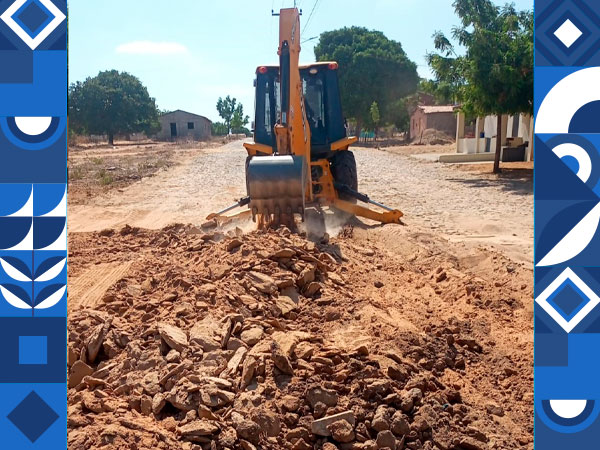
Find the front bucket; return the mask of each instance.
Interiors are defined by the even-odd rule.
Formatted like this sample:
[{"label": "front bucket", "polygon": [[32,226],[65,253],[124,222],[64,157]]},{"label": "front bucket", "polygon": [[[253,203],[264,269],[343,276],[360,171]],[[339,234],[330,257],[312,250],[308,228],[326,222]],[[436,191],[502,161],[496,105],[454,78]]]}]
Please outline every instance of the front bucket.
[{"label": "front bucket", "polygon": [[292,217],[294,213],[304,214],[306,187],[306,164],[303,157],[288,155],[278,155],[274,156],[253,156],[246,165],[246,178],[247,190],[250,201],[249,207],[255,221],[258,214],[266,218],[270,222],[277,222],[283,216]]}]

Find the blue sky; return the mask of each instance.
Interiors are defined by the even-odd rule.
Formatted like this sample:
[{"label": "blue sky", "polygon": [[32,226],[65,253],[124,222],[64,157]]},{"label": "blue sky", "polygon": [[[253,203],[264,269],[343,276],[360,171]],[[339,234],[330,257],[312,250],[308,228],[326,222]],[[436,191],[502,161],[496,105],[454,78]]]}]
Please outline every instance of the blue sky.
[{"label": "blue sky", "polygon": [[[293,6],[293,0],[169,0],[71,0],[69,4],[70,48],[70,81],[80,81],[103,70],[114,69],[130,72],[140,78],[162,110],[181,109],[206,116],[212,120],[219,120],[215,105],[219,96],[232,95],[244,104],[246,113],[251,116],[254,102],[253,79],[256,66],[277,61],[278,18],[271,16],[271,9]],[[311,19],[307,24],[315,0],[296,0],[303,12],[301,19],[303,40],[343,26],[361,26],[382,31],[389,38],[401,42],[409,58],[417,63],[420,76],[430,76],[424,55],[433,49],[431,34],[437,29],[448,34],[458,22],[450,0],[318,0]],[[303,62],[313,62],[316,39],[303,44],[301,58]],[[532,9],[534,0],[514,0],[518,9]],[[498,5],[506,2],[497,0]]]}]

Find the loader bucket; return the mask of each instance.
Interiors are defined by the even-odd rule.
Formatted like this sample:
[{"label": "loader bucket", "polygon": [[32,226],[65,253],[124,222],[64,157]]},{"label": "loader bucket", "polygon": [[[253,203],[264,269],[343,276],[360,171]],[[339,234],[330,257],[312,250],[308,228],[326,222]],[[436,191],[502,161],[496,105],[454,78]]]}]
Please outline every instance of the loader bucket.
[{"label": "loader bucket", "polygon": [[257,222],[257,217],[268,224],[289,223],[293,220],[293,215],[297,213],[303,215],[304,213],[306,189],[307,183],[306,164],[302,156],[279,155],[275,156],[253,156],[246,165],[246,178],[247,190],[250,201],[249,207],[252,212],[253,220]]}]

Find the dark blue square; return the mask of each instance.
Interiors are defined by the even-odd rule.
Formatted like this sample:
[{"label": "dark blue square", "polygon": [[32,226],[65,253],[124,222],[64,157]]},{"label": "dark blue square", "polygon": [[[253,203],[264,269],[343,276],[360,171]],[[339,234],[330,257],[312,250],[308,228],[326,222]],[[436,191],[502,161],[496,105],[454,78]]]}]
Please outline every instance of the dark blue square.
[{"label": "dark blue square", "polygon": [[19,403],[7,417],[33,444],[59,417],[59,416],[34,390],[20,403]]},{"label": "dark blue square", "polygon": [[47,364],[47,336],[19,336],[19,364],[24,365],[32,365]]},{"label": "dark blue square", "polygon": [[[0,317],[0,342],[4,343],[2,358],[2,370],[0,370],[0,383],[64,383],[66,379],[66,356],[65,347],[67,342],[66,335],[66,317],[29,317]],[[47,336],[47,350],[46,363],[36,363],[36,365],[20,364],[22,353],[20,346],[21,338],[25,336]],[[40,355],[39,351],[35,350],[33,355]]]},{"label": "dark blue square", "polygon": [[[0,84],[32,84],[34,80],[33,76],[34,72],[33,56],[33,52],[24,52],[12,50],[6,50],[0,49],[0,65],[2,68],[0,71]],[[2,38],[0,34],[0,45]]]},{"label": "dark blue square", "polygon": [[32,1],[25,8],[22,13],[18,16],[21,21],[27,26],[32,33],[36,33],[45,21],[47,21],[49,17],[36,3]]},{"label": "dark blue square", "polygon": [[51,22],[54,17],[43,4],[36,0],[29,0],[14,14],[13,19],[33,38],[49,23]]},{"label": "dark blue square", "polygon": [[590,300],[583,292],[568,279],[552,296],[547,299],[547,300],[567,321],[574,317]]}]

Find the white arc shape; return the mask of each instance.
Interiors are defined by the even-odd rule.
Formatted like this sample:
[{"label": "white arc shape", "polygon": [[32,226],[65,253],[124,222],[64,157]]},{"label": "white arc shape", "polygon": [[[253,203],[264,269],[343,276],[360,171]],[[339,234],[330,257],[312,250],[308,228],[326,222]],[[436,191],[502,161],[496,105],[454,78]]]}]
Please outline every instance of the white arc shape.
[{"label": "white arc shape", "polygon": [[46,247],[39,249],[40,250],[66,251],[66,247],[67,240],[66,227],[66,221],[65,224],[61,233],[61,234],[58,239],[56,239],[53,243]]},{"label": "white arc shape", "polygon": [[1,286],[0,287],[0,291],[9,304],[14,307],[20,309],[30,309],[32,305],[29,305],[19,298],[13,294],[5,288]]},{"label": "white arc shape", "polygon": [[45,132],[50,126],[52,122],[52,117],[15,117],[15,122],[20,131],[28,135],[35,136],[39,135]]},{"label": "white arc shape", "polygon": [[31,278],[26,275],[9,263],[2,258],[0,258],[0,263],[6,274],[11,278],[17,281],[24,282],[32,282]]},{"label": "white arc shape", "polygon": [[584,411],[587,404],[587,400],[550,400],[550,405],[553,411],[560,417],[567,419],[571,419],[577,417]]},{"label": "white arc shape", "polygon": [[67,211],[67,198],[66,189],[60,201],[60,202],[54,209],[47,213],[41,216],[44,217],[66,217]]},{"label": "white arc shape", "polygon": [[30,195],[27,201],[19,210],[14,213],[9,215],[8,217],[32,217],[33,215],[33,187],[32,185]]},{"label": "white arc shape", "polygon": [[52,267],[34,280],[37,282],[43,282],[51,280],[55,278],[60,274],[64,267],[66,263],[66,258],[57,263]]},{"label": "white arc shape", "polygon": [[600,219],[600,202],[590,211],[581,220],[538,262],[537,266],[549,266],[559,264],[569,260],[581,253],[589,244],[592,240],[597,230]]},{"label": "white arc shape", "polygon": [[56,305],[62,298],[66,290],[66,286],[64,286],[57,291],[41,302],[40,304],[35,306],[35,309],[47,309],[52,307]]},{"label": "white arc shape", "polygon": [[581,179],[585,183],[588,181],[592,171],[592,163],[589,155],[581,146],[571,143],[564,143],[553,148],[552,151],[560,158],[568,156],[572,157],[577,160],[578,166],[577,177]]},{"label": "white arc shape", "polygon": [[539,108],[535,122],[535,133],[546,133],[553,134],[568,133],[570,123],[573,117],[578,110],[585,105],[591,102],[600,100],[600,83],[597,82],[600,77],[600,67],[592,67],[577,71],[560,80],[547,94]]},{"label": "white arc shape", "polygon": [[5,250],[29,250],[29,251],[33,250],[33,220],[32,222],[29,231],[26,237],[19,243],[13,247]]}]

